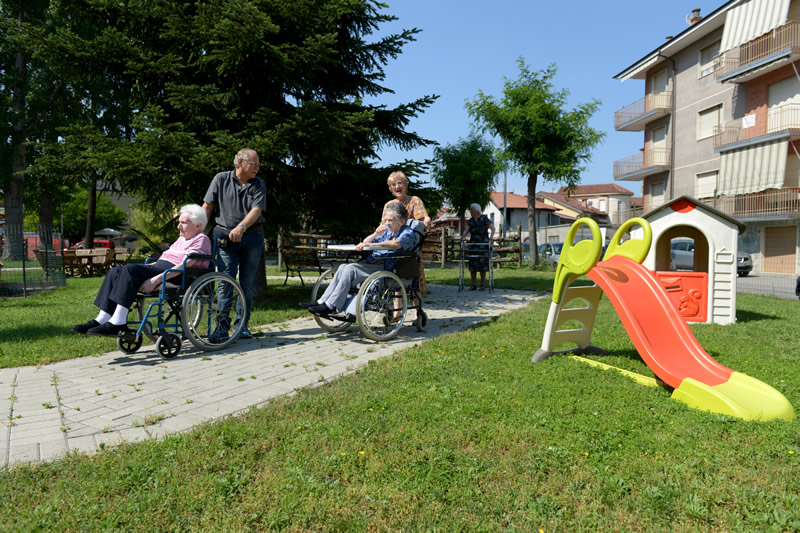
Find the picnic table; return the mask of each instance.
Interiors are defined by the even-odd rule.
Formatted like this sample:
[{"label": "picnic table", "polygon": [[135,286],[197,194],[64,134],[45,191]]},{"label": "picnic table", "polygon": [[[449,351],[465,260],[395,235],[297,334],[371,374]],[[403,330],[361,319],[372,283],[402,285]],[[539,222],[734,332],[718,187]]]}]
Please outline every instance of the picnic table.
[{"label": "picnic table", "polygon": [[64,250],[64,269],[67,274],[74,277],[88,277],[105,275],[112,265],[114,258],[114,250],[109,248]]}]

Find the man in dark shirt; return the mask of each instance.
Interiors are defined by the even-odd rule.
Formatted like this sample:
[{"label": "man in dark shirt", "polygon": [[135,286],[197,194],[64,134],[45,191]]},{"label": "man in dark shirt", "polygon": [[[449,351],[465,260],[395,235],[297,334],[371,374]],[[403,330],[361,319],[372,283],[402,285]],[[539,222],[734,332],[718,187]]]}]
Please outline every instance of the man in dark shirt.
[{"label": "man in dark shirt", "polygon": [[[239,279],[245,298],[246,310],[237,309],[236,322],[243,321],[243,327],[240,337],[245,339],[253,337],[248,326],[252,302],[255,289],[255,278],[263,247],[264,236],[263,225],[266,208],[266,187],[264,181],[257,176],[260,166],[258,154],[254,150],[246,148],[239,151],[234,158],[234,170],[218,173],[213,179],[205,195],[203,207],[211,220],[215,207],[219,207],[213,236],[221,235],[226,238],[221,241],[219,252],[219,270]],[[216,334],[227,335],[231,320],[227,318],[231,303],[231,295],[223,295],[220,299],[223,310]]]}]

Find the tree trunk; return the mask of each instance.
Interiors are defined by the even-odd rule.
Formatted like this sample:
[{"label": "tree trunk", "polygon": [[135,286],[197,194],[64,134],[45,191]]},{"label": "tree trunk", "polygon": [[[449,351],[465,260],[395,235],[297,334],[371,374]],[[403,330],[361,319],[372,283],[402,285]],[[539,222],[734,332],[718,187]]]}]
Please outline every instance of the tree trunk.
[{"label": "tree trunk", "polygon": [[535,197],[537,185],[538,172],[534,172],[529,174],[527,183],[528,187],[528,223],[530,255],[530,267],[533,268],[538,264],[538,249],[536,225]]},{"label": "tree trunk", "polygon": [[97,183],[96,178],[91,178],[89,184],[88,190],[87,215],[86,229],[84,239],[84,248],[89,249],[94,248],[94,233],[95,229],[96,207]]},{"label": "tree trunk", "polygon": [[44,187],[40,194],[39,209],[38,244],[39,250],[53,250],[53,222],[54,208],[53,199],[51,193]]},{"label": "tree trunk", "polygon": [[[5,198],[5,227],[6,249],[3,255],[15,260],[21,260],[24,254],[23,235],[23,202],[24,180],[22,173],[25,169],[26,163],[25,92],[25,81],[27,74],[26,58],[18,52],[15,56],[15,69],[16,81],[12,91],[12,111],[15,118],[11,134],[12,142],[12,149],[11,174],[4,188]],[[18,2],[18,20],[21,24],[25,21],[24,2]]]}]

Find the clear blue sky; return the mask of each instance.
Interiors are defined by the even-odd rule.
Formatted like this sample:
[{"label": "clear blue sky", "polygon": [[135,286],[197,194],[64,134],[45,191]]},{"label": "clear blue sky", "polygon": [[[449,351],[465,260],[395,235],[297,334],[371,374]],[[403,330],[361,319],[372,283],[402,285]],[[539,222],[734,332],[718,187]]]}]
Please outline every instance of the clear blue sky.
[{"label": "clear blue sky", "polygon": [[[554,62],[558,68],[554,86],[570,91],[570,106],[597,98],[603,102],[590,123],[595,128],[606,133],[605,141],[596,148],[582,176],[582,184],[613,183],[613,161],[636,154],[643,143],[642,132],[616,132],[613,127],[614,112],[644,96],[644,80],[630,80],[622,83],[612,77],[663,43],[667,35],[676,35],[688,27],[685,17],[698,7],[703,17],[724,4],[726,0],[619,0],[611,2],[595,1],[494,0],[386,0],[390,7],[386,11],[399,19],[381,28],[381,33],[392,33],[404,28],[418,28],[422,30],[398,58],[387,64],[385,85],[396,93],[382,96],[377,102],[392,106],[429,94],[441,95],[435,104],[410,124],[410,129],[443,145],[454,143],[469,134],[472,122],[463,105],[480,91],[500,98],[505,78],[515,79],[518,75],[517,58],[522,56],[533,70],[539,70]],[[409,158],[419,160],[433,157],[433,146],[408,152],[387,148],[381,152],[382,162],[387,165]],[[518,174],[508,173],[508,191],[527,195],[527,182]],[[641,182],[616,182],[637,194],[641,196]],[[540,180],[538,190],[555,190],[557,186]],[[500,175],[496,190],[502,190],[503,179]]]}]

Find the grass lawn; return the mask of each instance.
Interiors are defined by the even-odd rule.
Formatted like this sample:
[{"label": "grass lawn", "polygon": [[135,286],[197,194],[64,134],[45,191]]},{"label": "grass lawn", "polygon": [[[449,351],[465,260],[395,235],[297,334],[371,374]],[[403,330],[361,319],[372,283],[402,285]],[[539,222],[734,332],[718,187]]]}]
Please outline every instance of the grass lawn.
[{"label": "grass lawn", "polygon": [[[7,530],[444,530],[574,531],[583,530],[795,531],[800,529],[800,422],[757,423],[696,411],[670,399],[668,390],[642,387],[616,372],[599,370],[559,355],[535,366],[529,359],[539,346],[549,303],[543,300],[463,332],[443,336],[373,363],[327,385],[302,390],[246,414],[158,441],[118,447],[91,457],[74,455],[52,463],[19,466],[0,474],[0,529]],[[760,379],[782,392],[800,410],[800,323],[797,302],[739,294],[737,325],[692,325],[701,345],[722,364]],[[592,342],[611,351],[602,361],[643,374],[651,373],[637,355],[611,305],[601,303]]]},{"label": "grass lawn", "polygon": [[[100,354],[117,349],[115,339],[74,334],[71,328],[96,316],[98,311],[93,302],[103,278],[68,278],[67,287],[45,292],[29,298],[12,298],[0,299],[2,318],[0,322],[0,368],[52,363],[61,360]],[[283,287],[279,282],[270,279],[267,300],[255,303],[250,322],[251,327],[282,321],[307,314],[296,303],[309,300],[311,288],[308,284],[304,287],[292,282]]]}]

